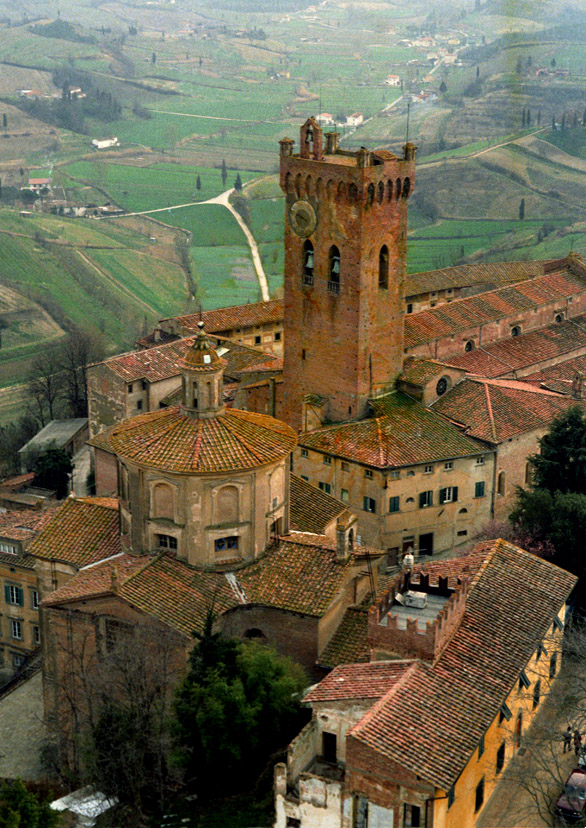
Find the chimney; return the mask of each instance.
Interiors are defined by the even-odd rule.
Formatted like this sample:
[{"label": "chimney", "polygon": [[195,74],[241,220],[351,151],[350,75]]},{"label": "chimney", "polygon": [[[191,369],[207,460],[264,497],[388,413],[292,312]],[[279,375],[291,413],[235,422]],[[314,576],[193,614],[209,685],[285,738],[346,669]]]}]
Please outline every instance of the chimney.
[{"label": "chimney", "polygon": [[337,520],[336,531],[337,560],[342,561],[347,560],[352,553],[354,548],[356,535],[355,529],[357,521],[357,517],[346,510]]},{"label": "chimney", "polygon": [[326,142],[326,147],[325,151],[327,155],[333,154],[337,153],[338,149],[339,133],[337,132],[329,132],[325,134]]},{"label": "chimney", "polygon": [[572,397],[577,400],[583,400],[584,398],[585,375],[581,371],[577,371],[574,375],[572,383]]},{"label": "chimney", "polygon": [[294,142],[291,138],[286,137],[279,142],[281,149],[281,156],[291,156],[293,148]]},{"label": "chimney", "polygon": [[118,580],[118,574],[116,566],[113,566],[111,570],[111,592],[116,593],[118,592],[119,585]]}]

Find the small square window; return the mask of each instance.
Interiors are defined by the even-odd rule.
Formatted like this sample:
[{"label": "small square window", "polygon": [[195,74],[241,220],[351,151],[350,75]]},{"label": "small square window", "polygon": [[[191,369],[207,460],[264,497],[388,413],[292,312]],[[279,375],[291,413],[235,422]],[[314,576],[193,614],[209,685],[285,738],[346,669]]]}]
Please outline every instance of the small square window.
[{"label": "small square window", "polygon": [[127,386],[127,391],[128,393],[132,393],[133,389],[133,384],[131,383],[130,382]]},{"label": "small square window", "polygon": [[342,502],[347,503],[349,502],[349,490],[342,488],[341,490],[341,494],[340,498]]},{"label": "small square window", "polygon": [[21,655],[15,654],[13,654],[12,660],[14,669],[17,670],[24,665],[25,661],[25,657]]},{"label": "small square window", "polygon": [[239,536],[228,536],[230,537],[217,538],[215,541],[215,551],[217,552],[238,550],[239,542]]},{"label": "small square window", "polygon": [[261,337],[260,335],[256,335],[254,338],[254,344],[257,345],[261,345]]},{"label": "small square window", "polygon": [[475,483],[475,491],[474,498],[480,498],[485,496],[485,481],[479,481]]},{"label": "small square window", "polygon": [[332,463],[332,459],[330,456],[324,455],[323,460],[323,464],[327,465],[331,465]]},{"label": "small square window", "polygon": [[142,400],[138,400],[136,406],[138,411],[141,411],[143,407],[143,402]]},{"label": "small square window", "polygon": [[160,534],[157,536],[159,547],[164,549],[177,550],[177,538],[173,536]]},{"label": "small square window", "polygon": [[143,379],[141,384],[142,386],[142,390],[147,390],[147,381],[144,379]]},{"label": "small square window", "polygon": [[350,469],[350,467],[348,463],[346,462],[342,462],[341,465],[341,470],[345,472],[348,472]]},{"label": "small square window", "polygon": [[425,465],[424,469],[424,473],[426,474],[430,474],[433,473],[434,467],[432,464],[428,464],[430,465]]},{"label": "small square window", "polygon": [[389,499],[389,513],[396,513],[400,511],[400,500],[399,496],[394,496]]},{"label": "small square window", "polygon": [[407,314],[409,314],[413,313],[413,305],[412,303],[408,303],[407,306]]},{"label": "small square window", "polygon": [[300,453],[302,458],[307,458],[308,456],[308,450],[303,448],[301,448]]},{"label": "small square window", "polygon": [[20,620],[12,619],[11,618],[10,623],[11,637],[16,640],[22,640],[23,637],[22,632],[22,624]]},{"label": "small square window", "polygon": [[452,470],[453,468],[453,461],[448,461],[444,463],[444,469],[447,470]]},{"label": "small square window", "polygon": [[280,331],[274,333],[274,340],[277,341],[281,341],[281,337],[282,335]]},{"label": "small square window", "polygon": [[327,483],[328,482],[319,481],[318,485],[319,489],[323,491],[328,494],[331,494],[331,484]]},{"label": "small square window", "polygon": [[373,477],[373,471],[370,469],[365,469],[364,476],[364,477],[368,479],[372,479]]},{"label": "small square window", "polygon": [[476,465],[484,465],[485,461],[485,460],[484,456],[479,456],[477,457],[476,458]]},{"label": "small square window", "polygon": [[400,471],[398,470],[392,470],[390,473],[390,479],[395,480],[400,478]]}]

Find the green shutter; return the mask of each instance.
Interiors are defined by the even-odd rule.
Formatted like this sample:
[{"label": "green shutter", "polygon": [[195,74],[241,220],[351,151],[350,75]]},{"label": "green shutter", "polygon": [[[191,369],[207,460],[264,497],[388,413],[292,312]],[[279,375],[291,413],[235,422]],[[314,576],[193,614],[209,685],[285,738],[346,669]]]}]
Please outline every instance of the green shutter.
[{"label": "green shutter", "polygon": [[422,508],[424,507],[425,503],[425,492],[421,492],[419,495],[419,507]]},{"label": "green shutter", "polygon": [[457,502],[458,498],[458,487],[456,486],[457,487],[453,487],[453,502]]},{"label": "green shutter", "polygon": [[10,603],[10,593],[9,586],[7,585],[5,585],[5,599],[6,603]]},{"label": "green shutter", "polygon": [[24,606],[24,593],[22,588],[18,587],[17,586],[18,605],[20,606]]},{"label": "green shutter", "polygon": [[440,505],[445,503],[446,494],[446,490],[447,489],[443,488],[439,490],[439,501]]}]

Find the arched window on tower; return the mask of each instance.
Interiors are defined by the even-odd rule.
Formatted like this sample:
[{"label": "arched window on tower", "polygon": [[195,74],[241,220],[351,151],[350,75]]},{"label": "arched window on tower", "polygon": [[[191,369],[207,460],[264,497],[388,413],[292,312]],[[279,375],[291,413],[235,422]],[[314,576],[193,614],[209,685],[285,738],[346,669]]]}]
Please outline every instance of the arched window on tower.
[{"label": "arched window on tower", "polygon": [[314,281],[314,251],[313,244],[308,240],[306,240],[303,247],[303,285],[313,285]]},{"label": "arched window on tower", "polygon": [[408,198],[410,192],[411,184],[409,177],[407,177],[404,179],[402,191],[402,196],[404,199]]},{"label": "arched window on tower", "polygon": [[379,272],[378,283],[379,289],[388,289],[389,265],[389,255],[387,246],[383,245],[379,254]]},{"label": "arched window on tower", "polygon": [[368,186],[367,193],[367,204],[368,206],[372,206],[374,201],[375,195],[375,187],[374,183],[371,182]]},{"label": "arched window on tower", "polygon": [[329,252],[329,263],[328,286],[328,290],[333,293],[338,294],[340,291],[340,255],[339,250],[336,245],[331,245]]},{"label": "arched window on tower", "polygon": [[384,199],[384,184],[381,180],[378,185],[378,201],[381,205]]}]

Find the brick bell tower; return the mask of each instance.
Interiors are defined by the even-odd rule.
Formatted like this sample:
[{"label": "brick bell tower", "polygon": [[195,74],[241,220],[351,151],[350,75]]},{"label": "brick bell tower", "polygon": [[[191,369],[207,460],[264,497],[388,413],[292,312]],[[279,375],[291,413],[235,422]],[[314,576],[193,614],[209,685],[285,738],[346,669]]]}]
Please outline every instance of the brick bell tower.
[{"label": "brick bell tower", "polygon": [[327,133],[323,144],[322,130],[312,117],[300,129],[300,152],[293,154],[293,141],[287,137],[280,142],[280,184],[286,196],[285,238],[285,344],[282,419],[299,430],[315,427],[307,415],[308,399],[323,421],[340,422],[366,415],[368,398],[390,390],[402,367],[403,351],[404,282],[406,265],[407,201],[413,189],[416,147],[407,142],[401,159],[387,150],[349,152],[338,148],[338,133]]}]

